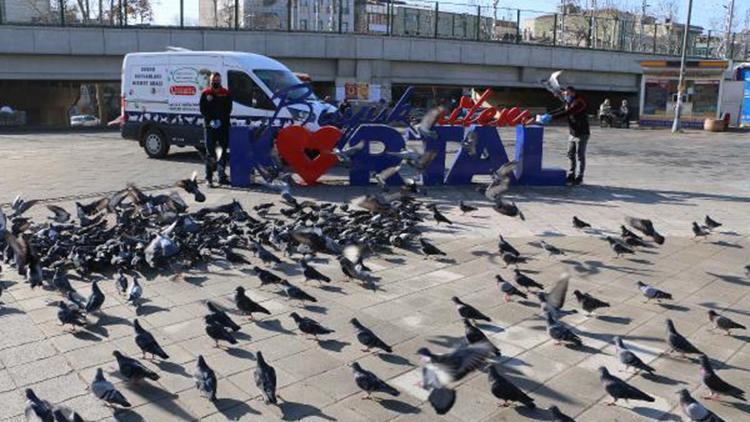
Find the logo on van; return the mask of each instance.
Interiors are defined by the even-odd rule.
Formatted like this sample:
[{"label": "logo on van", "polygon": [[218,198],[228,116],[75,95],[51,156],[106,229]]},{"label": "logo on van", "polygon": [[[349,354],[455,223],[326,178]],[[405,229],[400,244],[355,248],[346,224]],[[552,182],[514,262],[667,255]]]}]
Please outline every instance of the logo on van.
[{"label": "logo on van", "polygon": [[194,96],[197,92],[196,86],[190,85],[171,85],[170,88],[170,94],[177,96]]},{"label": "logo on van", "polygon": [[177,68],[172,73],[172,78],[173,82],[178,83],[189,83],[196,84],[199,82],[198,75],[198,71],[193,68]]}]

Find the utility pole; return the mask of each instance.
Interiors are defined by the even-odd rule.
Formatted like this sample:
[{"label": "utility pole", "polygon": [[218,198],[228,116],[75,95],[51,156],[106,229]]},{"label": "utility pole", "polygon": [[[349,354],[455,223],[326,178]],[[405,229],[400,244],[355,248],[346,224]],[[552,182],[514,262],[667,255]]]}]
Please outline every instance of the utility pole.
[{"label": "utility pole", "polygon": [[686,69],[686,63],[688,42],[690,29],[693,0],[688,0],[688,4],[687,17],[684,29],[681,56],[681,61],[678,85],[677,100],[675,108],[675,114],[672,129],[672,133],[676,133],[680,131],[681,127],[681,120],[680,122],[682,107],[682,100],[685,90],[685,81],[684,81]]},{"label": "utility pole", "polygon": [[734,0],[729,0],[729,6],[724,6],[727,10],[727,15],[725,21],[726,28],[725,31],[723,47],[724,59],[731,59],[730,55],[732,51],[732,28],[733,20],[734,4]]},{"label": "utility pole", "polygon": [[[646,16],[648,4],[646,0],[643,0],[642,3],[641,9],[640,26],[638,46],[638,52],[642,51],[643,47],[643,37],[645,28],[644,24],[644,20]],[[654,38],[656,35],[654,33]]]}]

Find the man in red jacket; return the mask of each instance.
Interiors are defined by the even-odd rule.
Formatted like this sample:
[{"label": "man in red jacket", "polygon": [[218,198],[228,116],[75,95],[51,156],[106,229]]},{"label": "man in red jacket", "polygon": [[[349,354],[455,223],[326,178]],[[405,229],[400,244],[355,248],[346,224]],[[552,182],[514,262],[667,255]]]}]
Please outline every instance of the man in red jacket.
[{"label": "man in red jacket", "polygon": [[230,184],[225,171],[227,159],[228,140],[232,105],[232,99],[229,91],[221,85],[221,75],[215,71],[210,77],[210,86],[202,92],[200,100],[200,112],[203,117],[205,134],[204,145],[206,153],[205,158],[205,176],[209,186],[213,188],[213,172],[215,165],[219,180],[219,184]]},{"label": "man in red jacket", "polygon": [[[574,87],[568,85],[562,93],[562,99],[565,103],[564,107],[551,113],[552,118],[564,114],[567,118],[569,129],[569,142],[567,155],[570,162],[570,166],[567,178],[569,184],[578,185],[582,183],[586,166],[586,151],[587,145],[590,135],[590,131],[587,112],[588,105],[584,99],[577,94]],[[578,166],[578,174],[575,173]]]}]

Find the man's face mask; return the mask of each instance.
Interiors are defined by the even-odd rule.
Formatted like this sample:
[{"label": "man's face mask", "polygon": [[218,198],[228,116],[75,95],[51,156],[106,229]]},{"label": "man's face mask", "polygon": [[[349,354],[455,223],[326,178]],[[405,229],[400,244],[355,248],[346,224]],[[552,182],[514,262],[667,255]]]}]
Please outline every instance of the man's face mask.
[{"label": "man's face mask", "polygon": [[573,96],[571,95],[565,95],[564,98],[564,100],[568,103],[572,102],[573,98]]},{"label": "man's face mask", "polygon": [[212,85],[212,88],[217,89],[221,87],[221,82],[219,81],[213,81],[211,85]]}]

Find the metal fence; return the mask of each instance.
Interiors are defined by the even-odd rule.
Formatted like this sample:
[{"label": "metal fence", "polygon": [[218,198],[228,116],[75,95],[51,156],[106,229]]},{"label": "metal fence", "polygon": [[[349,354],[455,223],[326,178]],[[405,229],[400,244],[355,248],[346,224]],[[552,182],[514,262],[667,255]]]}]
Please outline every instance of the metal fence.
[{"label": "metal fence", "polygon": [[[219,28],[230,30],[351,33],[516,43],[680,56],[685,25],[677,23],[659,23],[653,17],[636,15],[613,9],[603,9],[573,13],[556,13],[445,2],[374,0],[0,0],[0,24],[22,24],[29,25],[200,28]],[[724,42],[725,33],[692,26],[689,30],[689,57],[719,58],[750,59],[750,32],[730,34],[730,42]]]}]

